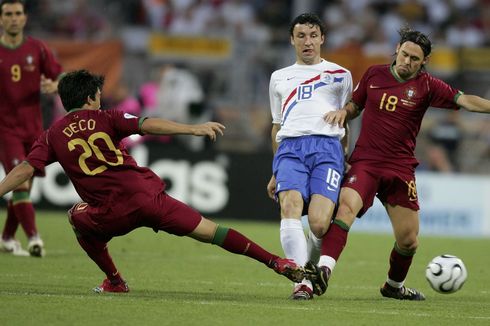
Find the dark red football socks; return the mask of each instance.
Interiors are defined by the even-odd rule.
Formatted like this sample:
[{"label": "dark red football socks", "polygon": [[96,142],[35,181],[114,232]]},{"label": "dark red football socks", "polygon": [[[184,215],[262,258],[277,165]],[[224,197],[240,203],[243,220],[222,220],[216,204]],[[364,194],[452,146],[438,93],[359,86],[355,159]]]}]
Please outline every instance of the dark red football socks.
[{"label": "dark red football socks", "polygon": [[326,255],[334,258],[337,262],[347,242],[348,230],[344,230],[346,229],[337,223],[335,222],[330,225],[328,230],[324,236],[322,242],[321,255]]}]

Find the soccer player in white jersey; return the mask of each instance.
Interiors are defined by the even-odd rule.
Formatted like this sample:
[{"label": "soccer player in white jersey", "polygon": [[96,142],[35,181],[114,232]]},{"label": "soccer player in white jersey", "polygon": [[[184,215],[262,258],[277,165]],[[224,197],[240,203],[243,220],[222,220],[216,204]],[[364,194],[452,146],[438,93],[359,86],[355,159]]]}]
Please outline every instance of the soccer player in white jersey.
[{"label": "soccer player in white jersey", "polygon": [[[321,47],[325,40],[325,26],[316,14],[305,13],[295,18],[290,25],[290,41],[296,51],[296,62],[292,65],[276,71],[271,75],[269,92],[273,126],[271,131],[272,147],[274,153],[273,174],[266,188],[270,197],[279,200],[281,211],[280,239],[286,257],[294,260],[298,265],[303,265],[310,259],[318,257],[321,245],[321,238],[327,230],[329,221],[337,202],[341,180],[344,170],[344,150],[341,141],[345,134],[344,128],[326,123],[323,118],[327,112],[339,110],[350,100],[352,89],[352,77],[347,69],[321,58]],[[312,283],[306,279],[295,285],[291,298],[297,300],[309,300],[313,298]],[[310,230],[308,237],[305,236],[301,220],[302,212],[307,207]]]}]

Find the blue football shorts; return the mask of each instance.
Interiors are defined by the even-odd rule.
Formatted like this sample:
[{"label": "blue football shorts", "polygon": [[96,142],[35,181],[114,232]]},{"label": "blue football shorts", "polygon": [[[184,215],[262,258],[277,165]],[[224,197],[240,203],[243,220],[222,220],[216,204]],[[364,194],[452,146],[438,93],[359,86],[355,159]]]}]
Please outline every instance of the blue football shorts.
[{"label": "blue football shorts", "polygon": [[344,155],[342,146],[337,137],[311,135],[284,139],[280,143],[273,160],[273,172],[276,178],[276,197],[280,191],[295,190],[301,193],[304,201],[308,203],[312,194],[318,194],[327,197],[337,204],[344,168]]}]

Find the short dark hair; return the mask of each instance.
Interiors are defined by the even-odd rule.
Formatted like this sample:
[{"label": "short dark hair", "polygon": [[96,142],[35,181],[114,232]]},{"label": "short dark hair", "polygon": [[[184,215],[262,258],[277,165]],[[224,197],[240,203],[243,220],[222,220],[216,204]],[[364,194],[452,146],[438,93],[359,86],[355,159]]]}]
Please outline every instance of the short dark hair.
[{"label": "short dark hair", "polygon": [[66,111],[69,111],[73,109],[80,108],[86,103],[88,97],[95,99],[98,90],[102,91],[102,88],[104,84],[104,76],[92,74],[86,70],[78,70],[76,71],[70,72],[64,75],[59,82],[58,87],[58,92],[63,105]]},{"label": "short dark hair", "polygon": [[430,55],[432,49],[432,45],[430,39],[426,35],[419,31],[412,30],[409,26],[405,26],[398,31],[400,38],[399,44],[400,46],[408,41],[412,42],[420,46],[423,52],[425,57]]},{"label": "short dark hair", "polygon": [[3,14],[3,5],[6,4],[13,4],[18,3],[22,5],[23,6],[24,14],[25,12],[25,1],[23,0],[2,0],[0,4],[0,15]]},{"label": "short dark hair", "polygon": [[291,23],[289,33],[290,31],[290,36],[294,36],[293,33],[294,28],[296,24],[307,24],[320,27],[321,36],[325,35],[326,28],[319,16],[313,13],[303,13],[295,18]]}]

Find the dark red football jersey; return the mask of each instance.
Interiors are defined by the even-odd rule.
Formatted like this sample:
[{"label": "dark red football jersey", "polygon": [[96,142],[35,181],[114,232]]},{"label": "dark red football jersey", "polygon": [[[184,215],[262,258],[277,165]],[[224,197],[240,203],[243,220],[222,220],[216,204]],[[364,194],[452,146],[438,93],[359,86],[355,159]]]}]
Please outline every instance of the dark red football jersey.
[{"label": "dark red football jersey", "polygon": [[73,184],[82,200],[95,207],[107,207],[115,211],[126,209],[126,214],[132,203],[144,203],[151,199],[164,190],[164,182],[148,168],[138,166],[134,159],[130,156],[122,143],[122,139],[130,135],[140,133],[139,123],[141,119],[118,110],[72,110],[64,117],[52,125],[48,130],[44,131],[34,144],[26,160],[38,171],[53,162],[58,161]]},{"label": "dark red football jersey", "polygon": [[61,66],[55,58],[53,54],[44,43],[31,37],[26,37],[21,45],[16,48],[11,48],[0,43],[0,92],[1,96],[0,105],[0,133],[7,132],[22,137],[27,137],[38,136],[42,130],[42,118],[40,106],[40,86],[41,74],[43,74],[48,78],[55,80],[58,77],[62,70]]},{"label": "dark red football jersey", "polygon": [[424,114],[429,107],[433,107],[458,110],[456,99],[462,93],[440,80],[423,71],[415,77],[406,81],[398,79],[394,74],[390,65],[376,65],[369,68],[363,76],[353,93],[352,99],[363,111],[361,130],[351,160],[356,160],[360,158],[392,162],[397,164],[418,165],[414,152],[416,144],[416,140]]}]

